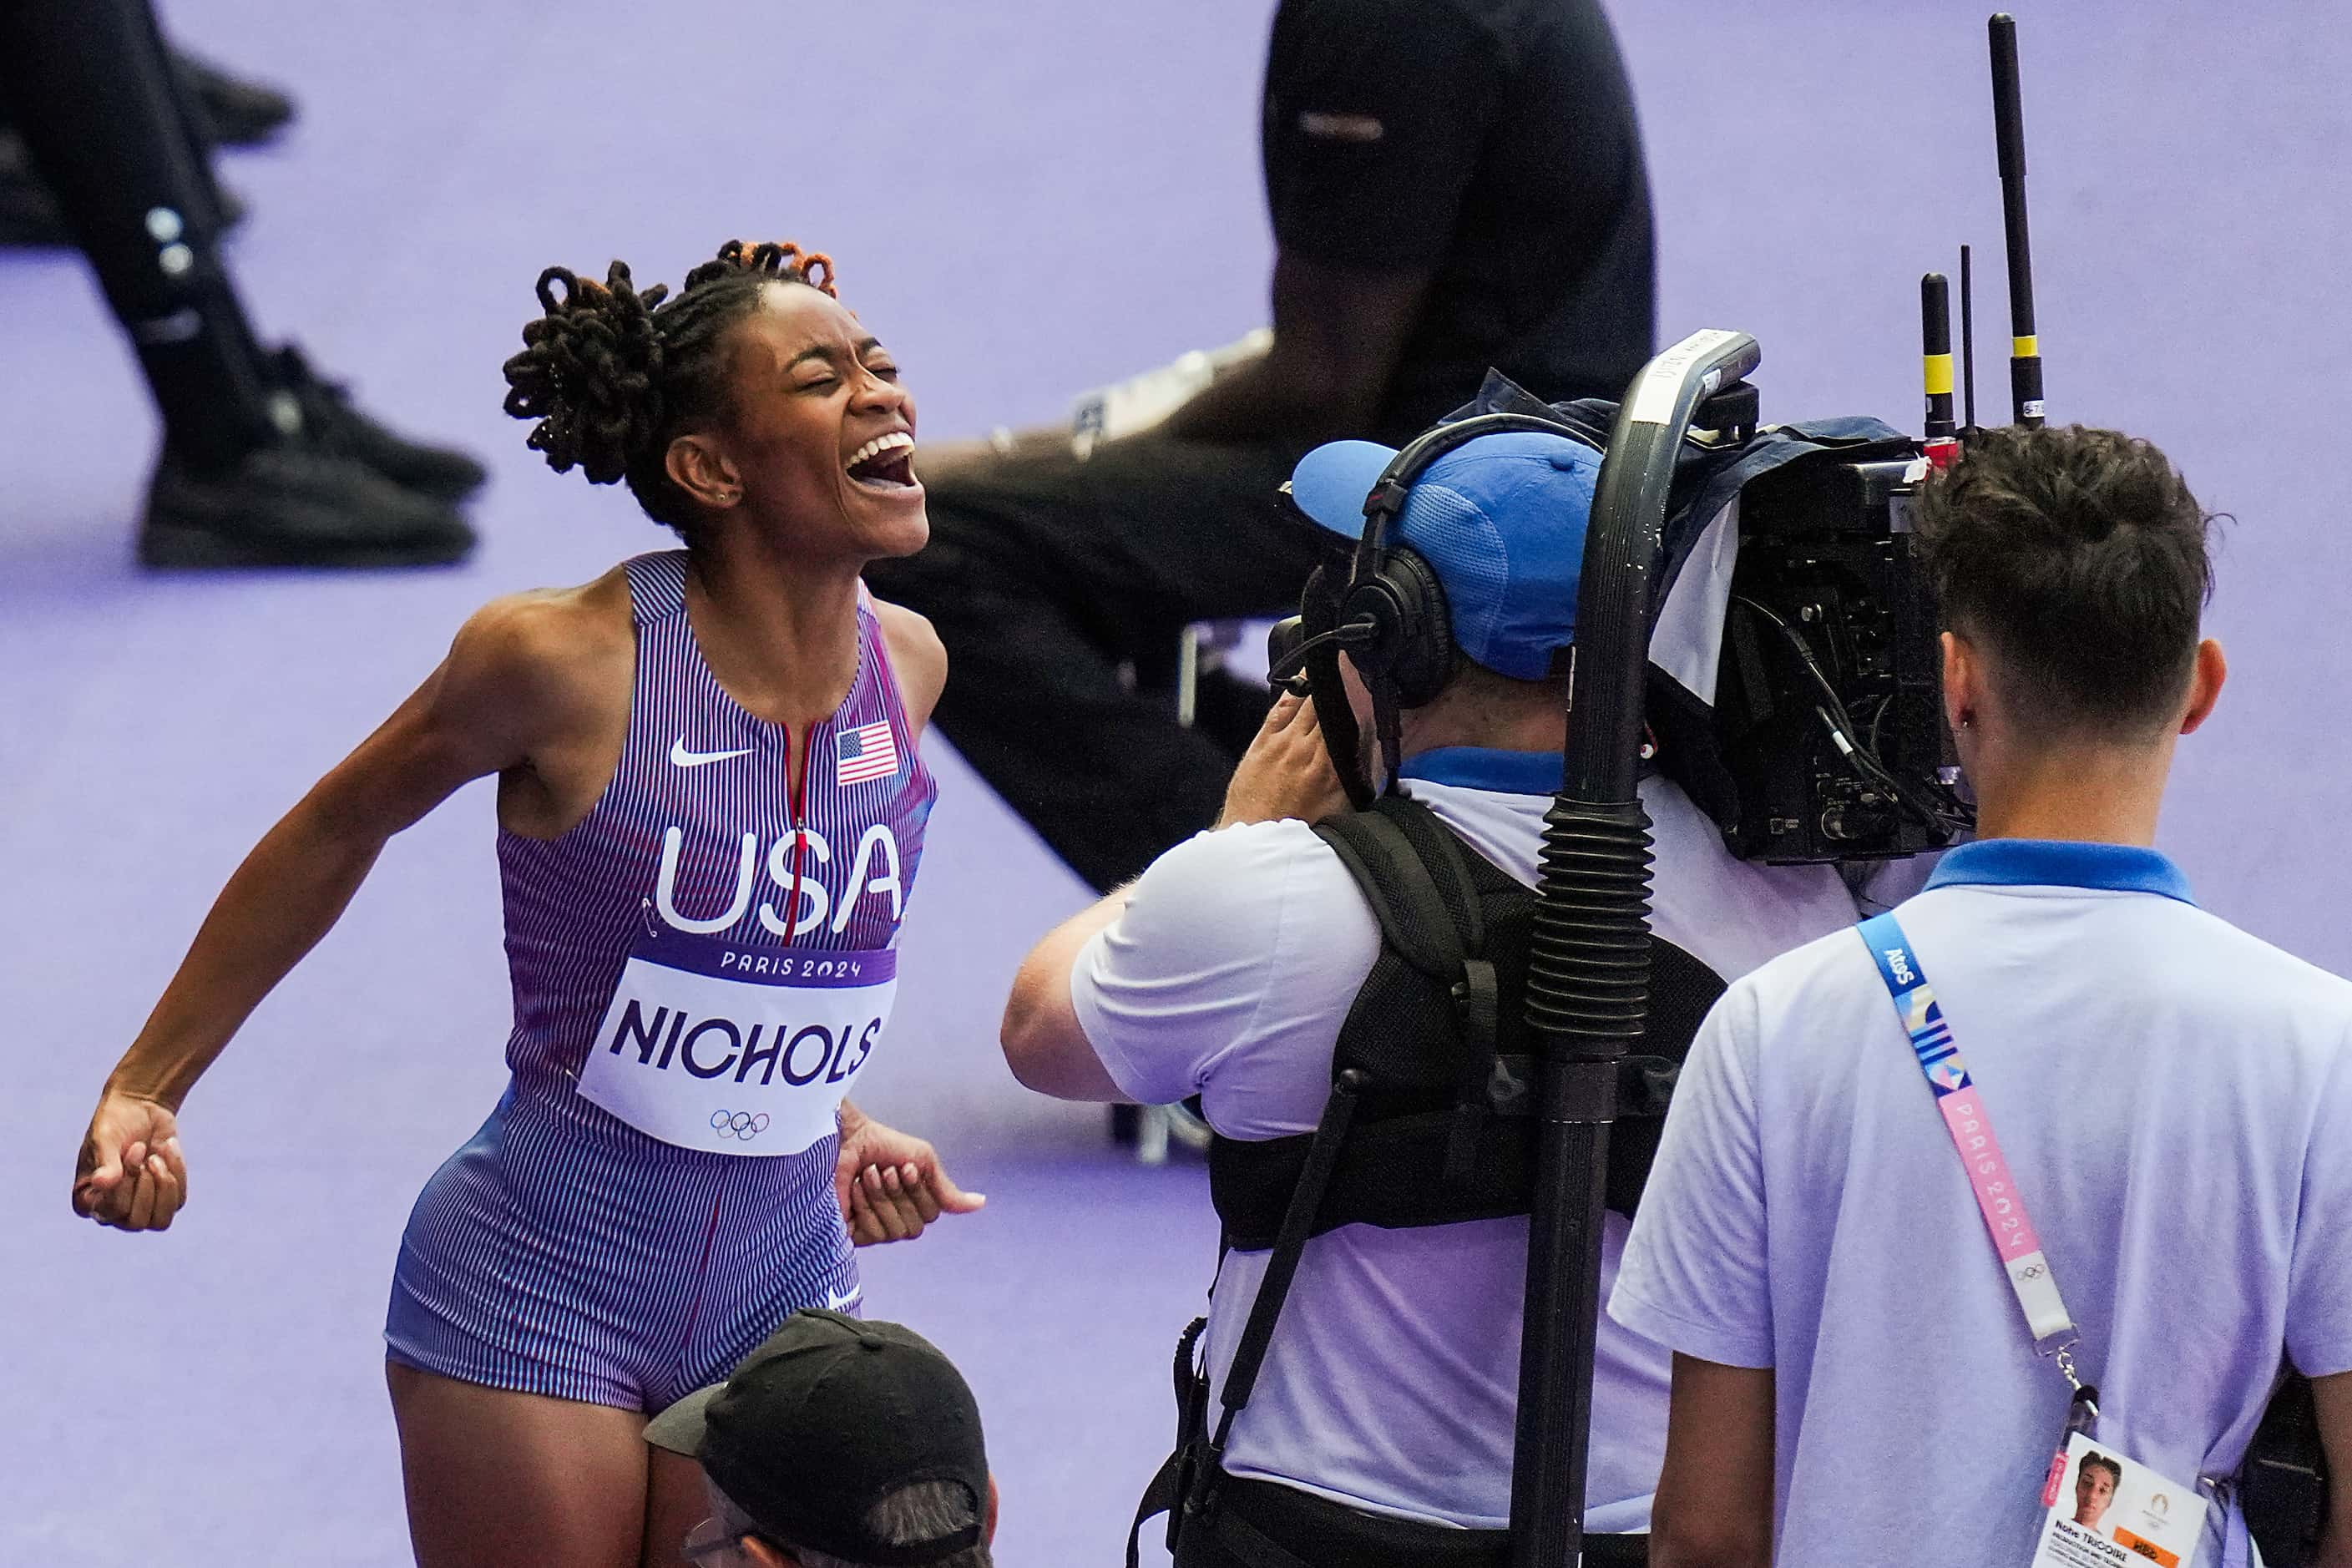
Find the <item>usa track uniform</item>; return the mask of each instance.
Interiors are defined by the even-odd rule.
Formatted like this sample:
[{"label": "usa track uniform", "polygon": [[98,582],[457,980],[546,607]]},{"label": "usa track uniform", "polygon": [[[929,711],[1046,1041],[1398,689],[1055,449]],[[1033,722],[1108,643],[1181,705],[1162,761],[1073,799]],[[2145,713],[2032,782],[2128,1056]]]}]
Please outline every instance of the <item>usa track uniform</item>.
[{"label": "usa track uniform", "polygon": [[637,649],[627,738],[614,777],[585,819],[551,842],[500,832],[499,848],[516,1019],[507,1054],[511,1083],[482,1129],[430,1179],[412,1213],[394,1277],[385,1339],[394,1360],[477,1384],[633,1408],[655,1409],[725,1375],[793,1310],[853,1307],[860,1292],[853,1253],[834,1196],[835,1112],[883,1033],[895,984],[896,942],[937,790],[918,755],[876,617],[860,596],[858,672],[840,710],[800,736],[753,716],[729,699],[703,660],[684,609],[686,555],[677,551],[626,563]]}]

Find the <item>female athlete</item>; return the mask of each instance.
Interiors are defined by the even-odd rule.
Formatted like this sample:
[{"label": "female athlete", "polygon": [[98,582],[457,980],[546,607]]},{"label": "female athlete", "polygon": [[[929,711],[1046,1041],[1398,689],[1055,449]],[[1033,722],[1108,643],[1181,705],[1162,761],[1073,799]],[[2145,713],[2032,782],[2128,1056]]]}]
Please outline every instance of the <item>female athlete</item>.
[{"label": "female athlete", "polygon": [[831,261],[792,246],[730,244],[670,298],[614,262],[603,284],[549,268],[505,404],[553,468],[628,489],[686,547],[632,559],[588,585],[497,600],[470,617],[438,670],[267,836],[229,881],[152,1015],[108,1081],[82,1146],[72,1197],[79,1213],[124,1230],[166,1228],[187,1192],[176,1110],[249,1012],[333,924],[387,840],[469,780],[496,773],[507,949],[516,1002],[509,1089],[484,1126],[425,1185],[400,1247],[385,1336],[414,1544],[423,1568],[539,1563],[601,1568],[670,1563],[705,1505],[697,1468],[641,1441],[646,1414],[717,1380],[793,1309],[857,1301],[852,1244],[900,1238],[982,1201],[950,1183],[929,1145],[865,1119],[845,1099],[885,1029],[896,985],[896,942],[936,791],[916,743],[945,679],[945,653],[923,618],[866,595],[863,565],[920,549],[929,526],[911,464],[915,408],[887,353],[834,297]]}]

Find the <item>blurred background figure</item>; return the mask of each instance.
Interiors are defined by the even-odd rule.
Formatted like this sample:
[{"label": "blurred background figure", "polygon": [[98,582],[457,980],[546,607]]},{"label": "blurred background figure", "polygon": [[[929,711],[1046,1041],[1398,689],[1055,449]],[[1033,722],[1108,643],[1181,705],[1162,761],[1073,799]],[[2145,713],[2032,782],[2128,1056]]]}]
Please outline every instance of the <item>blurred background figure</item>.
[{"label": "blurred background figure", "polygon": [[293,346],[264,347],[247,319],[218,248],[234,210],[210,174],[209,142],[257,139],[291,116],[283,96],[247,87],[167,51],[147,0],[0,0],[0,103],[15,132],[0,140],[0,228],[19,244],[68,234],[85,251],[110,308],[133,343],[165,429],[139,535],[138,558],[148,566],[383,566],[453,563],[470,552],[476,534],[456,508],[487,476],[470,457],[399,437],[354,405],[342,387],[314,374]]},{"label": "blurred background figure", "polygon": [[1263,687],[1204,680],[1196,730],[1180,728],[1169,700],[1121,675],[1170,659],[1182,627],[1194,621],[1286,613],[1319,556],[1314,531],[1288,514],[1278,489],[1304,451],[1335,437],[1400,441],[1474,396],[1491,364],[1546,399],[1620,395],[1651,352],[1655,292],[1649,192],[1630,85],[1598,0],[1284,0],[1274,18],[1263,101],[1263,172],[1277,250],[1272,279],[1273,335],[1262,353],[1234,355],[1208,384],[1150,428],[1102,440],[1052,428],[924,452],[933,541],[919,557],[877,566],[876,591],[929,616],[959,672],[937,721],[965,758],[1083,879],[1106,890],[1216,816],[1228,776],[1266,711]]},{"label": "blurred background figure", "polygon": [[[204,147],[250,146],[267,143],[295,117],[296,106],[289,96],[273,86],[238,77],[175,46],[169,47],[169,61],[180,102],[190,115],[192,127]],[[0,98],[0,247],[72,247],[75,241],[52,192],[34,169],[8,104]],[[215,186],[225,221],[232,226],[243,216],[244,205],[231,191]]]}]

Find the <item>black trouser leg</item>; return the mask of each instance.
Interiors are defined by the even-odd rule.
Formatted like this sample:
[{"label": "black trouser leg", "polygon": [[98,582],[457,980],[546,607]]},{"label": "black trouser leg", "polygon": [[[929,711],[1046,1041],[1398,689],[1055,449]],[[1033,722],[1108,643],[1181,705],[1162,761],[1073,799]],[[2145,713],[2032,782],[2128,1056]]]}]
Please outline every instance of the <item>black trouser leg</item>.
[{"label": "black trouser leg", "polygon": [[168,445],[192,468],[226,467],[273,435],[268,399],[275,384],[218,256],[221,210],[205,156],[175,84],[149,0],[0,0],[0,88],[38,172],[53,191],[113,310],[132,339],[163,419]]},{"label": "black trouser leg", "polygon": [[1303,447],[1211,446],[1144,438],[1106,446],[1088,462],[1062,458],[1013,460],[928,485],[932,542],[911,560],[875,563],[866,574],[877,594],[930,616],[950,651],[950,678],[936,720],[967,760],[1083,879],[1105,890],[1136,875],[1158,854],[1215,819],[1235,757],[1208,734],[1180,728],[1168,696],[1127,689],[1119,666],[1165,659],[1190,621],[1287,613],[1324,548],[1311,526],[1289,514],[1277,491]]}]

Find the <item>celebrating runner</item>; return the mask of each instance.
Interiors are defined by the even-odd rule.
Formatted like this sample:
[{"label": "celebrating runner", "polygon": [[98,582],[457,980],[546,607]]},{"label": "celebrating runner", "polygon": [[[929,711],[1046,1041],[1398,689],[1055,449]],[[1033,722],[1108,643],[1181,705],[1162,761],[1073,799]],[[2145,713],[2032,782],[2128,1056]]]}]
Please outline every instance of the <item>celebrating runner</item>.
[{"label": "celebrating runner", "polygon": [[861,568],[921,548],[929,527],[912,461],[915,407],[887,350],[835,300],[828,258],[738,241],[690,273],[675,298],[614,262],[602,284],[558,268],[544,272],[505,404],[553,468],[628,489],[686,547],[632,559],[587,585],[499,599],[472,616],[425,685],[273,828],[230,880],[152,1015],[108,1081],[84,1142],[72,1194],[77,1211],[124,1230],[166,1228],[187,1193],[176,1114],[189,1089],[260,1000],[331,927],[387,840],[469,780],[496,773],[507,946],[516,1002],[509,1089],[480,1130],[425,1185],[402,1245],[385,1334],[416,1555],[425,1568],[541,1561],[583,1565],[672,1563],[704,1500],[694,1465],[644,1444],[645,1415],[726,1375],[794,1310],[858,1301],[852,1244],[902,1238],[982,1202],[949,1181],[929,1144],[866,1120],[845,1099],[885,1030],[896,984],[896,943],[936,790],[916,745],[945,679],[945,655],[926,620],[866,595]]}]

